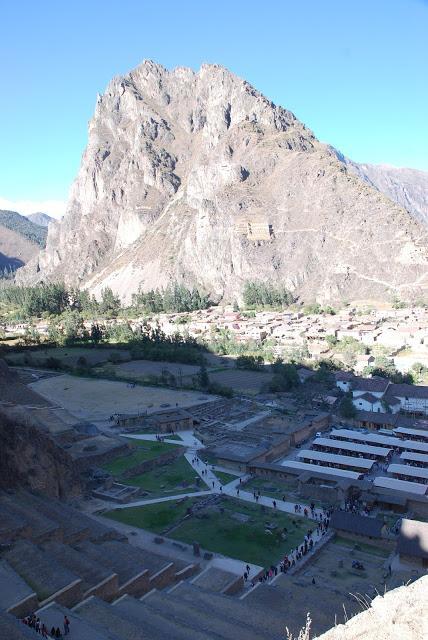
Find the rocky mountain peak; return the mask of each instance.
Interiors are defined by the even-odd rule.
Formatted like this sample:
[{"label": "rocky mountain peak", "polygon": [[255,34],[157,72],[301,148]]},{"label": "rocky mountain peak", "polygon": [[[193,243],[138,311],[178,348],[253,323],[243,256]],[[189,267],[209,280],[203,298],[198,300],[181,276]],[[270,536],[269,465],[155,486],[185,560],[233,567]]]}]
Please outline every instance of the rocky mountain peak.
[{"label": "rocky mountain peak", "polygon": [[170,71],[149,59],[124,76],[114,78],[98,101],[89,128],[89,139],[63,221],[50,225],[46,251],[41,253],[37,263],[22,272],[26,280],[59,278],[88,287],[96,293],[107,284],[127,299],[139,288],[162,287],[172,280],[198,286],[218,297],[238,297],[245,280],[262,278],[282,283],[302,297],[328,300],[366,294],[384,296],[403,288],[413,290],[426,286],[427,248],[423,230],[409,215],[355,175],[289,111],[272,103],[252,86],[220,65],[204,64],[198,72],[180,66]]}]

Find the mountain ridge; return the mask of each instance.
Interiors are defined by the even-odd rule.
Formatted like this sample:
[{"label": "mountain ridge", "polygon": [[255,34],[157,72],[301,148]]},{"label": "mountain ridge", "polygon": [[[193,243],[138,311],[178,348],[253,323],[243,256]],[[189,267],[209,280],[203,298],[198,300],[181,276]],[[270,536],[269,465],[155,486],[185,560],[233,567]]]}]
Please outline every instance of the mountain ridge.
[{"label": "mountain ridge", "polygon": [[0,210],[0,270],[8,274],[15,271],[31,260],[32,258],[36,258],[40,248],[44,247],[46,242],[47,231],[36,225],[25,217],[16,212],[7,210]]},{"label": "mountain ridge", "polygon": [[54,219],[53,217],[43,212],[36,212],[26,215],[27,219],[28,219],[35,224],[42,227],[48,227],[49,223],[53,221]]},{"label": "mountain ridge", "polygon": [[197,73],[181,66],[171,71],[147,60],[124,76],[113,78],[103,95],[98,97],[94,116],[89,124],[89,138],[63,220],[50,224],[46,248],[30,266],[19,272],[23,282],[57,279],[87,287],[97,295],[107,285],[127,300],[138,290],[164,286],[173,280],[200,287],[219,298],[239,298],[245,280],[266,279],[282,283],[301,298],[328,301],[358,296],[419,295],[427,289],[427,229],[357,175],[289,111],[271,102],[249,84],[219,65],[203,65]]}]

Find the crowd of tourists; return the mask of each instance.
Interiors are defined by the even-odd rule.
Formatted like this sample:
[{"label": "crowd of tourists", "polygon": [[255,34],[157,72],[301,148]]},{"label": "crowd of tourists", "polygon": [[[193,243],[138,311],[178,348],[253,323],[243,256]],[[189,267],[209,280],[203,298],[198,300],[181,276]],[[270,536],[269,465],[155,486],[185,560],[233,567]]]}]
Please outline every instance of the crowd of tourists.
[{"label": "crowd of tourists", "polygon": [[23,618],[22,621],[25,625],[32,629],[37,633],[43,638],[54,639],[61,639],[65,636],[69,634],[70,630],[70,621],[66,615],[64,616],[63,623],[63,631],[58,627],[52,626],[51,630],[49,631],[45,623],[35,614],[31,614]]}]

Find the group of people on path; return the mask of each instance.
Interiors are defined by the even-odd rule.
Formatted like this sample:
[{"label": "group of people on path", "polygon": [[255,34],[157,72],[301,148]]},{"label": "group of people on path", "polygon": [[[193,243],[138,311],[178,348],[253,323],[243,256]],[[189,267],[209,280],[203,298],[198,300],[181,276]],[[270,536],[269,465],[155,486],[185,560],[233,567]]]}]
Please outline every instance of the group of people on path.
[{"label": "group of people on path", "polygon": [[[328,529],[330,520],[330,510],[324,510],[324,516],[321,522],[316,524],[316,529],[309,529],[305,535],[303,543],[297,546],[284,556],[278,566],[271,565],[269,569],[265,569],[263,573],[257,578],[253,578],[251,582],[251,587],[255,586],[257,582],[261,583],[272,580],[279,573],[286,573],[291,569],[305,556],[312,550],[316,542],[320,540],[323,535],[325,535]],[[244,581],[247,582],[249,575],[249,565],[247,565],[247,571],[244,572]],[[294,526],[297,523],[293,521]]]},{"label": "group of people on path", "polygon": [[42,636],[42,638],[60,639],[69,634],[70,630],[70,621],[66,615],[64,615],[63,624],[63,634],[60,628],[53,626],[49,632],[45,624],[41,621],[39,617],[34,614],[32,614],[23,618],[22,621],[28,627],[33,629],[34,631]]}]

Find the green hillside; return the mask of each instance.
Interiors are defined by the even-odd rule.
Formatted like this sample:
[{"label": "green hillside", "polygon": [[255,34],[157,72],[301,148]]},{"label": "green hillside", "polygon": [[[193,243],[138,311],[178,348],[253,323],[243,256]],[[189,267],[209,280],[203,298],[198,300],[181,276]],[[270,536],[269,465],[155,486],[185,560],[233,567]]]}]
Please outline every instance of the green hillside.
[{"label": "green hillside", "polygon": [[25,217],[14,211],[0,210],[0,225],[5,227],[17,233],[43,248],[46,246],[47,228],[35,224]]}]

